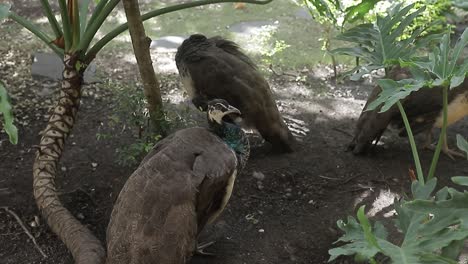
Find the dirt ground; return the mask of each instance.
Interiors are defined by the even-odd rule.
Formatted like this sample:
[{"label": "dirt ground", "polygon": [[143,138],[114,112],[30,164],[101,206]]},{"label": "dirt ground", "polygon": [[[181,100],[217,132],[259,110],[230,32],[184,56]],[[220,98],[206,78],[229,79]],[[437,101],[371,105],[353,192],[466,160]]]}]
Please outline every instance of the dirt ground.
[{"label": "dirt ground", "polygon": [[[410,184],[408,171],[413,165],[408,142],[397,137],[395,133],[388,132],[383,141],[369,156],[357,156],[345,151],[353,133],[354,125],[372,85],[366,83],[333,85],[330,81],[321,79],[323,68],[314,68],[307,71],[293,73],[309,77],[299,82],[290,73],[271,76],[269,81],[277,97],[277,102],[288,123],[298,133],[301,147],[296,153],[272,156],[267,146],[255,144],[246,169],[238,176],[232,197],[226,209],[218,221],[203,232],[201,241],[217,241],[208,251],[216,253],[216,257],[194,257],[191,263],[232,264],[326,263],[329,257],[328,252],[334,242],[341,234],[336,225],[336,221],[356,212],[356,208],[364,203],[379,219],[391,210],[389,206],[394,197],[408,192]],[[0,264],[45,263],[72,263],[71,256],[61,241],[52,233],[41,219],[38,226],[30,225],[39,214],[32,195],[32,166],[35,146],[40,140],[39,132],[45,127],[47,112],[57,92],[58,83],[47,79],[32,79],[30,74],[31,54],[36,46],[19,48],[12,44],[0,47],[0,77],[9,76],[6,82],[16,107],[15,112],[20,119],[18,146],[10,145],[4,132],[0,134],[0,205],[16,212],[48,257],[43,258],[12,215],[0,209]],[[58,184],[66,207],[104,241],[106,228],[113,203],[125,181],[135,168],[120,167],[116,163],[116,146],[131,142],[131,137],[115,137],[108,140],[96,140],[96,134],[112,130],[107,126],[108,116],[115,111],[115,99],[98,83],[84,86],[85,92],[76,125],[67,143],[60,165]],[[96,62],[104,78],[123,83],[131,83],[137,76],[135,63],[126,61],[118,54],[113,54],[112,62],[102,55]],[[439,184],[446,184],[451,176],[468,174],[468,161],[460,159],[453,161],[442,155],[437,171]],[[164,98],[182,97],[182,89],[172,89],[180,86],[175,72],[162,76]],[[455,146],[455,134],[468,135],[468,123],[465,119],[449,129],[450,145]],[[420,151],[424,169],[428,167],[433,152]],[[4,34],[0,39],[3,44],[12,35]],[[341,259],[335,263],[353,263],[348,259]],[[171,57],[175,54],[158,54]]]}]

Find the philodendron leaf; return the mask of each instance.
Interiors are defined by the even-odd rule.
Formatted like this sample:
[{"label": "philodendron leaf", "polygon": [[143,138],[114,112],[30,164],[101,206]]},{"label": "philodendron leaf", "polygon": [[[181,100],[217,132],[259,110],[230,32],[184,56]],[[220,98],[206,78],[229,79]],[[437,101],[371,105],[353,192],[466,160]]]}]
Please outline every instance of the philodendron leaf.
[{"label": "philodendron leaf", "polygon": [[4,19],[8,17],[10,13],[10,11],[11,5],[7,3],[0,3],[0,22]]},{"label": "philodendron leaf", "polygon": [[424,184],[421,184],[421,183],[417,181],[413,181],[412,184],[411,188],[414,199],[428,199],[435,188],[437,184],[437,180],[436,178],[432,178]]},{"label": "philodendron leaf", "polygon": [[452,177],[451,180],[455,183],[459,185],[466,186],[468,186],[468,177],[464,176],[454,176],[456,177]]},{"label": "philodendron leaf", "polygon": [[[457,264],[455,257],[460,247],[459,241],[465,241],[468,237],[468,196],[468,192],[460,192],[455,189],[446,187],[437,193],[435,198],[421,199],[410,201],[400,200],[395,203],[397,215],[396,223],[405,238],[398,245],[390,243],[385,237],[378,237],[377,232],[378,228],[374,224],[374,230],[370,230],[370,223],[365,223],[366,229],[362,227],[363,222],[359,223],[352,217],[347,218],[349,223],[339,222],[339,226],[346,234],[338,240],[347,244],[330,250],[331,260],[341,255],[361,254],[369,259],[379,252],[390,258],[392,263],[405,264]],[[370,233],[374,231],[373,242],[369,243],[369,239],[366,238],[366,232]],[[467,179],[457,177],[454,181],[467,184]],[[378,244],[378,248],[371,244]]]},{"label": "philodendron leaf", "polygon": [[467,153],[467,160],[468,158],[468,141],[465,139],[459,134],[458,133],[456,137],[457,139],[457,145],[459,149]]},{"label": "philodendron leaf", "polygon": [[18,132],[16,127],[13,123],[13,117],[12,108],[8,98],[7,90],[4,87],[2,82],[0,82],[0,112],[3,113],[4,123],[4,128],[6,132],[9,136],[10,142],[13,144],[17,144],[18,140]]},{"label": "philodendron leaf", "polygon": [[372,228],[365,214],[365,206],[361,206],[358,211],[357,216],[357,217],[364,232],[364,235],[368,243],[373,246],[379,249],[380,249],[380,247],[377,242],[376,238],[372,232]]},{"label": "philodendron leaf", "polygon": [[464,32],[462,34],[455,45],[448,67],[448,69],[449,73],[453,73],[455,69],[457,61],[459,57],[463,52],[464,48],[468,45],[468,28],[465,28]]},{"label": "philodendron leaf", "polygon": [[378,106],[383,105],[382,106],[379,112],[384,112],[391,108],[395,104],[399,101],[405,98],[413,92],[417,91],[426,85],[425,81],[407,79],[396,81],[389,79],[384,79],[377,81],[382,90],[377,99],[370,103],[365,111],[376,109]]},{"label": "philodendron leaf", "polygon": [[343,22],[343,26],[346,22],[352,23],[364,18],[366,14],[368,14],[370,10],[372,10],[374,7],[380,0],[362,0],[359,4],[348,7],[345,11],[346,14]]}]

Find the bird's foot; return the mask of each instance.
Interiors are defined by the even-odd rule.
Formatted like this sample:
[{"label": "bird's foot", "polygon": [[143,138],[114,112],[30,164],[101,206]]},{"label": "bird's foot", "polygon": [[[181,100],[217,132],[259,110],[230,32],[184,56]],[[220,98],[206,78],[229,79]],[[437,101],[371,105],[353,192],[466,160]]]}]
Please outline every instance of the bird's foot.
[{"label": "bird's foot", "polygon": [[[446,155],[451,159],[455,161],[456,160],[455,157],[467,158],[466,157],[463,153],[451,149],[447,146],[442,146],[441,152],[442,152]],[[430,145],[423,147],[434,151],[436,148],[436,146],[434,145]]]},{"label": "bird's foot", "polygon": [[197,248],[195,254],[205,256],[215,256],[215,254],[214,253],[206,252],[205,253],[205,249],[209,247],[215,243],[215,241],[211,241],[209,242],[202,243],[197,244]]},{"label": "bird's foot", "polygon": [[453,160],[455,160],[454,156],[464,158],[466,158],[464,154],[460,152],[447,148],[443,148],[442,151],[443,152],[449,157]]}]

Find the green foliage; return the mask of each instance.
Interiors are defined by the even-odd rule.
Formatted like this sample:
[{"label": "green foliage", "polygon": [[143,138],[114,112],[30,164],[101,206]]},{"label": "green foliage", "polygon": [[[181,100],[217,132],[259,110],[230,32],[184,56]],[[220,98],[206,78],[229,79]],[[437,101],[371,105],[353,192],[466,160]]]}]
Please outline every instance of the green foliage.
[{"label": "green foliage", "polygon": [[[262,59],[263,63],[267,65],[268,65],[272,64],[272,60],[275,55],[277,56],[289,47],[291,47],[283,40],[275,40],[275,43],[273,47],[264,51],[261,52],[263,58]],[[264,40],[265,44],[268,38],[270,37],[265,37]]]},{"label": "green foliage", "polygon": [[[55,38],[50,36],[28,20],[11,11],[9,4],[0,4],[0,19],[8,17],[20,24],[38,37],[60,56],[63,56],[64,52],[75,52],[79,54],[81,59],[88,63],[93,60],[98,52],[108,43],[117,36],[128,29],[127,23],[122,24],[104,36],[91,47],[90,46],[98,31],[114,9],[121,0],[103,0],[98,2],[89,20],[87,20],[89,0],[77,1],[72,1],[58,0],[61,17],[61,26],[57,21],[53,13],[47,0],[41,0],[42,7],[44,12],[47,17],[55,35]],[[156,16],[188,8],[205,5],[226,2],[233,2],[233,0],[201,0],[188,3],[179,4],[151,11],[142,15],[142,21],[146,20]],[[240,2],[256,4],[268,4],[273,0],[241,0]],[[62,36],[64,40],[64,47],[56,45],[53,40],[61,38]],[[73,8],[69,7],[68,4],[74,4]],[[70,9],[73,13],[69,14]],[[79,23],[70,23],[74,21]]]},{"label": "green foliage", "polygon": [[347,24],[346,23],[346,22],[353,23],[360,20],[364,20],[365,18],[378,2],[382,1],[380,0],[362,0],[361,2],[355,5],[346,8],[345,12],[345,16],[343,21],[343,25]]},{"label": "green foliage", "polygon": [[356,67],[352,72],[358,72],[351,78],[355,80],[359,79],[362,75],[370,73],[373,70],[384,68],[396,63],[400,59],[409,59],[415,52],[416,48],[415,44],[416,38],[422,31],[421,29],[415,30],[412,35],[405,39],[400,39],[406,27],[424,10],[424,6],[414,12],[408,13],[414,5],[407,6],[401,9],[398,4],[386,17],[377,16],[376,24],[361,24],[349,30],[338,36],[338,39],[350,42],[356,44],[356,47],[346,48],[339,48],[332,51],[335,54],[348,55],[357,57],[367,61],[366,65]]},{"label": "green foliage", "polygon": [[[136,166],[141,159],[163,137],[159,131],[155,131],[151,125],[150,118],[147,106],[147,101],[142,89],[138,89],[134,86],[123,86],[116,83],[107,83],[106,88],[111,90],[117,103],[113,106],[113,114],[108,117],[107,124],[112,131],[101,131],[95,135],[98,140],[108,140],[125,138],[131,135],[131,143],[127,143],[126,140],[121,141],[116,148],[117,157],[116,162],[122,166]],[[164,131],[171,131],[180,128],[195,125],[188,117],[188,108],[186,112],[182,112],[171,111],[163,114],[164,119],[159,121],[159,127]]]},{"label": "green foliage", "polygon": [[[395,223],[404,236],[403,240],[398,244],[387,241],[387,229],[377,220],[372,228],[364,213],[363,207],[359,208],[358,215],[359,223],[352,217],[348,217],[348,222],[338,221],[338,227],[346,233],[338,241],[347,243],[345,245],[329,250],[331,256],[329,261],[336,259],[339,255],[352,255],[357,254],[371,260],[377,253],[381,253],[390,258],[392,263],[405,264],[445,263],[457,264],[456,258],[460,252],[460,242],[468,238],[468,196],[468,192],[460,192],[455,189],[444,187],[436,193],[433,198],[421,199],[416,199],[412,201],[396,201],[394,205],[398,216]],[[435,187],[435,178],[430,184],[422,185],[417,182],[414,183],[413,194],[418,191],[426,194],[432,193]],[[467,177],[463,177],[466,185],[468,181]],[[421,187],[426,190],[421,191]]]},{"label": "green foliage", "polygon": [[338,27],[338,17],[342,12],[341,4],[339,0],[304,0],[304,4],[308,9],[313,18],[318,22],[322,24],[327,23],[334,25],[336,27]]},{"label": "green foliage", "polygon": [[463,9],[463,10],[468,11],[468,2],[465,1],[467,0],[452,0],[453,6],[454,6],[458,8]]},{"label": "green foliage", "polygon": [[17,144],[18,140],[18,131],[16,127],[13,123],[14,117],[13,118],[12,108],[11,104],[10,104],[8,96],[7,91],[2,82],[0,80],[0,113],[4,115],[3,116],[4,122],[2,122],[5,130],[8,135],[9,135],[9,139],[12,144]]},{"label": "green foliage", "polygon": [[468,30],[466,29],[452,50],[450,47],[450,34],[448,33],[443,36],[439,46],[434,48],[433,52],[425,59],[418,58],[406,61],[400,60],[401,66],[405,66],[410,68],[414,78],[397,81],[386,79],[379,80],[378,83],[382,89],[377,99],[368,106],[367,110],[372,110],[382,104],[383,106],[380,112],[385,112],[396,103],[400,100],[405,98],[412,92],[417,91],[423,87],[444,86],[448,86],[452,89],[459,86],[464,80],[468,67],[468,60],[457,66],[457,62],[464,48],[468,43]]},{"label": "green foliage", "polygon": [[0,22],[4,19],[6,19],[9,15],[10,10],[11,6],[10,4],[6,3],[0,3]]},{"label": "green foliage", "polygon": [[[402,9],[396,8],[386,17],[378,18],[375,25],[360,25],[343,34],[346,40],[359,44],[358,48],[340,49],[344,54],[355,55],[366,60],[369,68],[375,69],[389,66],[398,63],[403,67],[408,67],[412,74],[412,78],[399,81],[384,79],[378,82],[382,90],[377,99],[369,104],[367,111],[381,107],[380,112],[386,111],[396,104],[401,113],[410,142],[418,174],[419,181],[414,181],[411,187],[414,201],[401,200],[394,203],[397,214],[395,223],[404,236],[402,243],[392,243],[384,236],[378,236],[383,233],[381,223],[375,222],[373,230],[361,207],[358,213],[359,224],[353,217],[348,218],[348,223],[338,221],[338,227],[346,233],[338,240],[347,244],[329,251],[332,260],[341,255],[357,255],[375,263],[374,257],[378,252],[392,259],[392,263],[424,264],[449,263],[455,264],[464,242],[468,237],[468,192],[460,192],[452,188],[444,187],[431,197],[437,183],[434,174],[447,124],[448,89],[457,87],[463,82],[468,68],[467,61],[461,64],[456,63],[468,42],[468,30],[465,31],[452,49],[450,45],[450,33],[443,35],[439,44],[426,58],[415,57],[417,50],[414,34],[408,39],[400,39],[409,23],[422,9],[408,15],[409,6]],[[441,86],[443,90],[443,122],[442,129],[429,172],[425,178],[422,171],[417,150],[407,116],[401,103],[410,93],[423,89],[430,89],[435,86]],[[451,180],[460,185],[468,186],[468,177],[455,177]],[[459,145],[463,149],[468,148],[463,138],[458,135]]]},{"label": "green foliage", "polygon": [[140,162],[142,157],[148,153],[153,147],[161,138],[158,134],[153,140],[149,141],[149,138],[141,139],[136,139],[136,142],[132,143],[128,145],[124,145],[116,149],[117,155],[117,163],[121,166],[127,167],[136,165]]},{"label": "green foliage", "polygon": [[466,153],[467,153],[467,160],[468,158],[468,141],[465,139],[459,134],[457,134],[457,144],[458,148]]}]

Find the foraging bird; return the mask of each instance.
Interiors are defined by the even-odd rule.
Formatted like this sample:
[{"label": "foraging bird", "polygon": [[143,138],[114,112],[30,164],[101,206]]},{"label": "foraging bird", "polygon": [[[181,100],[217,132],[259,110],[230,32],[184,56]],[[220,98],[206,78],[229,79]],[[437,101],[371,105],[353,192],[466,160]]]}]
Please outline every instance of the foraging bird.
[{"label": "foraging bird", "polygon": [[261,134],[264,139],[272,144],[275,150],[282,152],[292,152],[295,140],[279,112],[268,83],[247,55],[241,52],[239,46],[233,42],[219,37],[208,38],[198,33],[187,38],[178,49],[175,59],[180,76],[188,95],[196,107],[205,111],[207,101],[214,98],[223,98],[242,112],[243,128],[254,128]]},{"label": "foraging bird", "polygon": [[127,264],[138,263],[180,264],[188,262],[197,247],[197,236],[206,224],[213,222],[224,209],[230,197],[236,176],[245,165],[249,155],[249,143],[241,128],[236,122],[240,117],[240,111],[230,105],[224,100],[213,100],[208,102],[207,113],[209,129],[197,127],[180,130],[160,141],[144,159],[137,170],[131,175],[122,190],[114,206],[107,232],[108,263],[116,264],[123,263]]},{"label": "foraging bird", "polygon": [[[412,93],[406,98],[401,101],[407,115],[413,134],[423,132],[427,132],[427,141],[425,147],[429,147],[431,143],[431,137],[433,128],[442,128],[442,87],[435,87],[430,89],[424,88]],[[389,124],[400,129],[399,136],[406,136],[407,134],[398,107],[395,105],[387,111],[383,113],[378,113],[380,107],[370,111],[363,111],[358,119],[354,138],[347,148],[357,154],[361,154],[367,151],[375,140],[376,145]],[[448,126],[468,116],[468,78],[461,85],[449,91],[448,100]],[[410,78],[410,73],[405,69],[398,68],[393,70],[390,76],[393,80],[398,80]],[[442,151],[453,159],[453,155],[462,156],[464,155],[449,149],[447,142],[447,138],[445,136],[443,144]],[[375,100],[379,95],[381,88],[376,86],[370,95],[364,108],[365,110],[369,103]]]}]

